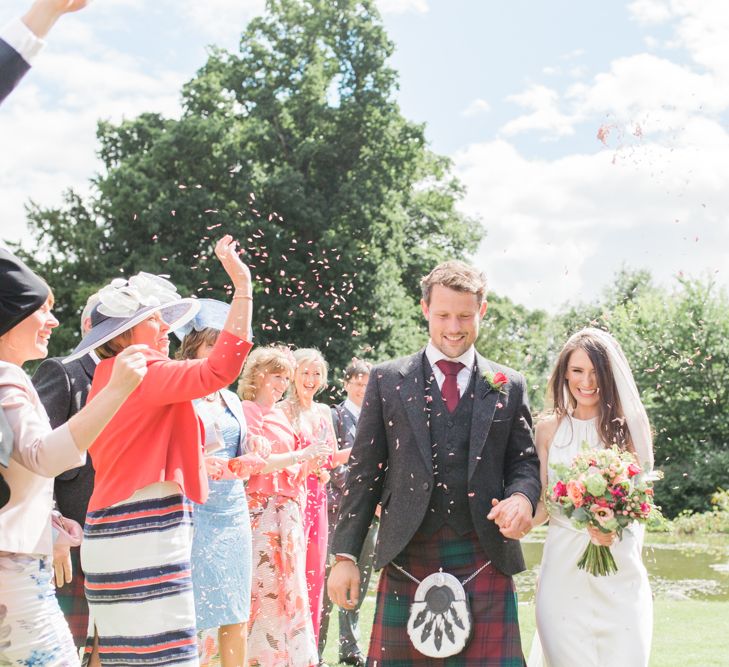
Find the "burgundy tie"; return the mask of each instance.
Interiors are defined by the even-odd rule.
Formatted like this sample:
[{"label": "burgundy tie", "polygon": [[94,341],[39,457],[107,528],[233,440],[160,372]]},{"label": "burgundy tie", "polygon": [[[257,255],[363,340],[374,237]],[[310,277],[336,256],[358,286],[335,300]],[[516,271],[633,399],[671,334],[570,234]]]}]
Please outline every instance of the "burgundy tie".
[{"label": "burgundy tie", "polygon": [[449,412],[453,413],[457,407],[460,398],[457,381],[457,376],[460,370],[466,366],[462,363],[441,359],[435,363],[444,374],[445,378],[441,388],[441,394],[444,401]]}]

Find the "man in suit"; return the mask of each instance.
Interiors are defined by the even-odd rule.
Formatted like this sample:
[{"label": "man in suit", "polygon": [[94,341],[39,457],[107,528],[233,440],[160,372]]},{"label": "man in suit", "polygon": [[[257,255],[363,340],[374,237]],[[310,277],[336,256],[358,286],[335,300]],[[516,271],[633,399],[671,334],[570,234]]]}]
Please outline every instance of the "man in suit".
[{"label": "man in suit", "polygon": [[[525,380],[521,374],[481,357],[473,348],[487,307],[485,278],[479,271],[461,262],[445,262],[421,280],[421,306],[431,335],[427,347],[408,357],[375,366],[370,377],[350,461],[350,471],[333,544],[335,559],[327,585],[331,599],[342,608],[351,609],[359,602],[359,573],[356,562],[378,502],[382,509],[374,567],[382,569],[367,663],[378,667],[445,664],[423,655],[407,635],[408,616],[420,580],[439,571],[453,575],[463,584],[474,624],[470,642],[458,652],[458,665],[486,667],[523,667],[513,575],[525,568],[518,539],[528,532],[541,490],[538,459],[533,443]],[[417,635],[444,647],[454,632],[453,602],[446,590],[440,588],[423,609],[428,611]]]},{"label": "man in suit", "polygon": [[[358,644],[359,638],[359,609],[366,594],[373,569],[374,553],[379,520],[376,516],[372,522],[357,562],[360,572],[360,592],[358,606],[351,610],[339,609],[339,662],[360,667],[364,667],[365,661]],[[344,371],[344,387],[347,397],[342,403],[332,407],[332,416],[339,450],[348,450],[352,447],[371,369],[371,363],[354,358]],[[328,491],[329,551],[331,555],[331,543],[336,528],[343,491],[349,469],[346,463],[332,470]],[[319,655],[323,655],[325,647],[332,605],[329,595],[325,595],[319,638]],[[330,567],[328,565],[325,577],[329,575]]]},{"label": "man in suit", "polygon": [[45,44],[43,39],[61,15],[77,11],[86,6],[88,0],[36,0],[22,18],[13,21],[0,30],[0,104],[7,97],[30,68],[33,60]]},{"label": "man in suit", "polygon": [[[48,358],[41,363],[33,376],[32,380],[54,429],[66,422],[85,405],[98,360],[93,353],[64,364],[61,358]],[[69,553],[54,553],[54,566],[58,601],[71,630],[76,646],[82,648],[85,644],[88,626],[88,607],[84,592],[84,576],[80,561],[80,547],[72,547]],[[94,487],[94,471],[91,456],[87,454],[86,462],[83,466],[69,470],[56,477],[54,484],[54,494],[58,510],[64,516],[84,525],[88,503]],[[93,294],[87,301],[81,316],[81,331],[84,336],[91,328],[90,312],[98,302],[98,294]]]}]

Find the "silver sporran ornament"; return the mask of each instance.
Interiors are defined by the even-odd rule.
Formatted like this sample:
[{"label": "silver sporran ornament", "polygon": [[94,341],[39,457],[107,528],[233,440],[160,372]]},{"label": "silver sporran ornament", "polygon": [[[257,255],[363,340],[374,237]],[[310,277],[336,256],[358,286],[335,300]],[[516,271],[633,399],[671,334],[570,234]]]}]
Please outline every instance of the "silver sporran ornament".
[{"label": "silver sporran ornament", "polygon": [[442,572],[437,572],[428,576],[419,583],[410,610],[407,626],[408,635],[415,649],[425,656],[436,658],[446,658],[460,653],[467,645],[472,635],[472,618],[469,603],[462,583],[455,576]]}]

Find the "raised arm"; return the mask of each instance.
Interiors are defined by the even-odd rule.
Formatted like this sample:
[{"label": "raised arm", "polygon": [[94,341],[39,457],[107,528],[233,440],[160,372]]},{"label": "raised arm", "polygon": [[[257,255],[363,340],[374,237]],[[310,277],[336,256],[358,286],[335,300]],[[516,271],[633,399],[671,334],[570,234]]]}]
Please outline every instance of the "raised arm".
[{"label": "raised arm", "polygon": [[94,401],[71,418],[68,422],[52,431],[47,420],[35,408],[32,391],[20,368],[5,370],[0,388],[0,404],[13,431],[13,457],[20,465],[37,474],[52,477],[84,463],[84,453],[97,437],[129,395],[140,383],[146,372],[146,361],[140,350],[140,346],[131,346],[119,355],[115,361],[110,382],[98,395]]},{"label": "raised arm", "polygon": [[39,38],[44,38],[56,22],[63,14],[75,12],[83,8],[88,4],[88,0],[36,0],[22,18],[23,23]]}]

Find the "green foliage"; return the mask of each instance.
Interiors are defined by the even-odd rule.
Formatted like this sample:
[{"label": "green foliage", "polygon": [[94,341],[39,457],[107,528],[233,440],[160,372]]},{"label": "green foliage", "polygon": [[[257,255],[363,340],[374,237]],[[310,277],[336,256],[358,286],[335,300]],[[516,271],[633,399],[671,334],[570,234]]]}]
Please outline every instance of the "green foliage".
[{"label": "green foliage", "polygon": [[722,533],[729,533],[729,490],[718,489],[713,495],[711,500],[712,506],[710,510],[702,512],[693,512],[689,510],[684,510],[671,523],[672,530],[682,535],[693,534]]},{"label": "green foliage", "polygon": [[256,282],[254,325],[257,343],[280,341],[321,348],[335,368],[342,368],[353,354],[378,359],[412,351],[425,339],[417,302],[417,281],[438,262],[474,251],[482,232],[480,226],[455,210],[463,189],[449,174],[449,161],[428,151],[422,127],[403,118],[395,100],[397,75],[386,63],[394,50],[372,1],[347,0],[269,0],[267,13],[251,21],[242,35],[238,54],[214,49],[197,75],[183,87],[183,115],[178,121],[147,113],[118,125],[99,123],[99,152],[105,167],[88,202],[71,193],[59,210],[32,207],[28,215],[32,232],[49,260],[34,264],[55,287],[60,319],[71,326],[53,340],[53,354],[64,353],[74,344],[75,318],[88,294],[114,276],[144,270],[169,274],[182,293],[224,298],[225,276],[211,255],[213,240],[227,231],[242,241]]},{"label": "green foliage", "polygon": [[476,345],[480,353],[486,357],[525,373],[532,410],[537,412],[543,409],[546,384],[552,358],[551,351],[554,345],[551,320],[545,311],[537,310],[531,311],[523,306],[515,304],[505,297],[489,293],[488,298],[489,305]]}]

